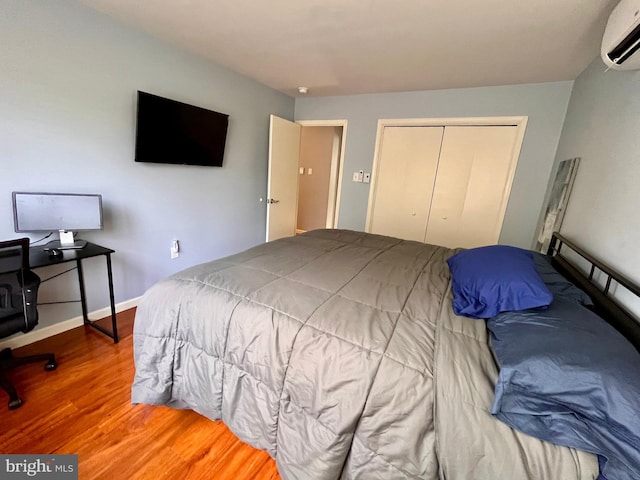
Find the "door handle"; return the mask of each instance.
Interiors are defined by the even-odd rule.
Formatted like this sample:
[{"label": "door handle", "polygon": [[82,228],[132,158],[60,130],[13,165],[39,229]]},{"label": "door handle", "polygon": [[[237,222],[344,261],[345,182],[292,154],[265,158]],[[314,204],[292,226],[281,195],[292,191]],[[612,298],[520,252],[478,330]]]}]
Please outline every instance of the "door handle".
[{"label": "door handle", "polygon": [[279,203],[279,200],[273,199],[267,199],[267,203],[270,204],[274,204]]}]

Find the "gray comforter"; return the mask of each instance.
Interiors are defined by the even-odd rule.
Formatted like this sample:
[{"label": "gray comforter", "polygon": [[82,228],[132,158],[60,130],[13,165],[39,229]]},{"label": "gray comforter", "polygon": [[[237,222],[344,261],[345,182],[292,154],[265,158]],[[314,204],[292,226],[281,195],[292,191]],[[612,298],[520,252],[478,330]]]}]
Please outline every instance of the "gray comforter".
[{"label": "gray comforter", "polygon": [[135,375],[131,401],[192,409],[212,419],[222,419],[240,439],[271,454],[283,479],[520,479],[593,479],[598,475],[594,456],[539,441],[514,431],[492,418],[489,413],[497,371],[488,348],[483,323],[453,315],[446,260],[453,250],[381,236],[341,230],[322,230],[261,245],[236,255],[185,270],[153,286],[140,301],[134,327]]}]

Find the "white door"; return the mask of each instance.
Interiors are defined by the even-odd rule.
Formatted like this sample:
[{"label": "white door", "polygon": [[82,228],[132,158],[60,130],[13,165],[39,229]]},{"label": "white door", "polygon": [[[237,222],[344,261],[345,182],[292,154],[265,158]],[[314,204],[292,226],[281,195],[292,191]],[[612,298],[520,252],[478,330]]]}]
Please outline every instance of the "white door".
[{"label": "white door", "polygon": [[444,127],[417,127],[385,127],[382,132],[381,148],[374,171],[368,227],[368,232],[423,242],[426,232],[433,188],[438,166],[438,161]]},{"label": "white door", "polygon": [[295,235],[297,210],[298,182],[298,171],[300,140],[300,125],[271,114],[270,122],[267,204],[266,237],[267,241]]},{"label": "white door", "polygon": [[447,126],[445,129],[426,235],[424,239],[426,243],[451,247],[471,248],[495,244],[498,242],[510,192],[511,183],[515,169],[514,153],[517,131],[517,126]]}]

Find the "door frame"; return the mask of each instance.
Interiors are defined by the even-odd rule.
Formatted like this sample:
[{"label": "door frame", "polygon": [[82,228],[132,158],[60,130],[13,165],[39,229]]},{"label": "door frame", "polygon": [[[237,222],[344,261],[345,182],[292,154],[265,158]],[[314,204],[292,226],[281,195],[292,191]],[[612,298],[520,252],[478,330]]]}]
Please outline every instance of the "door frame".
[{"label": "door frame", "polygon": [[[365,232],[371,232],[371,226],[376,188],[380,154],[382,149],[384,127],[436,127],[459,126],[517,126],[516,137],[509,168],[506,191],[511,192],[512,185],[523,141],[528,120],[528,116],[498,116],[493,117],[416,118],[394,119],[379,119],[378,122],[372,170],[372,174],[365,227]],[[508,197],[502,208],[500,214],[503,220],[508,202]]]},{"label": "door frame", "polygon": [[329,195],[327,208],[328,216],[333,210],[333,222],[326,222],[326,228],[337,228],[339,213],[343,178],[345,151],[348,121],[344,118],[339,120],[299,120],[295,122],[304,127],[342,127],[342,134],[340,144],[340,151],[337,159],[332,157]]}]

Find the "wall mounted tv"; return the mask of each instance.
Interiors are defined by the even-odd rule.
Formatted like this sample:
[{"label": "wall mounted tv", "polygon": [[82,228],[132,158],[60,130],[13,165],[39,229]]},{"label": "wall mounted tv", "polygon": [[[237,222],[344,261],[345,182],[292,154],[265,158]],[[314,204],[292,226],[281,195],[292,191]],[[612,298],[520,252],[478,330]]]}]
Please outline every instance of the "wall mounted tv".
[{"label": "wall mounted tv", "polygon": [[228,115],[143,92],[138,91],[135,161],[140,162],[209,166],[222,167],[228,124]]}]

